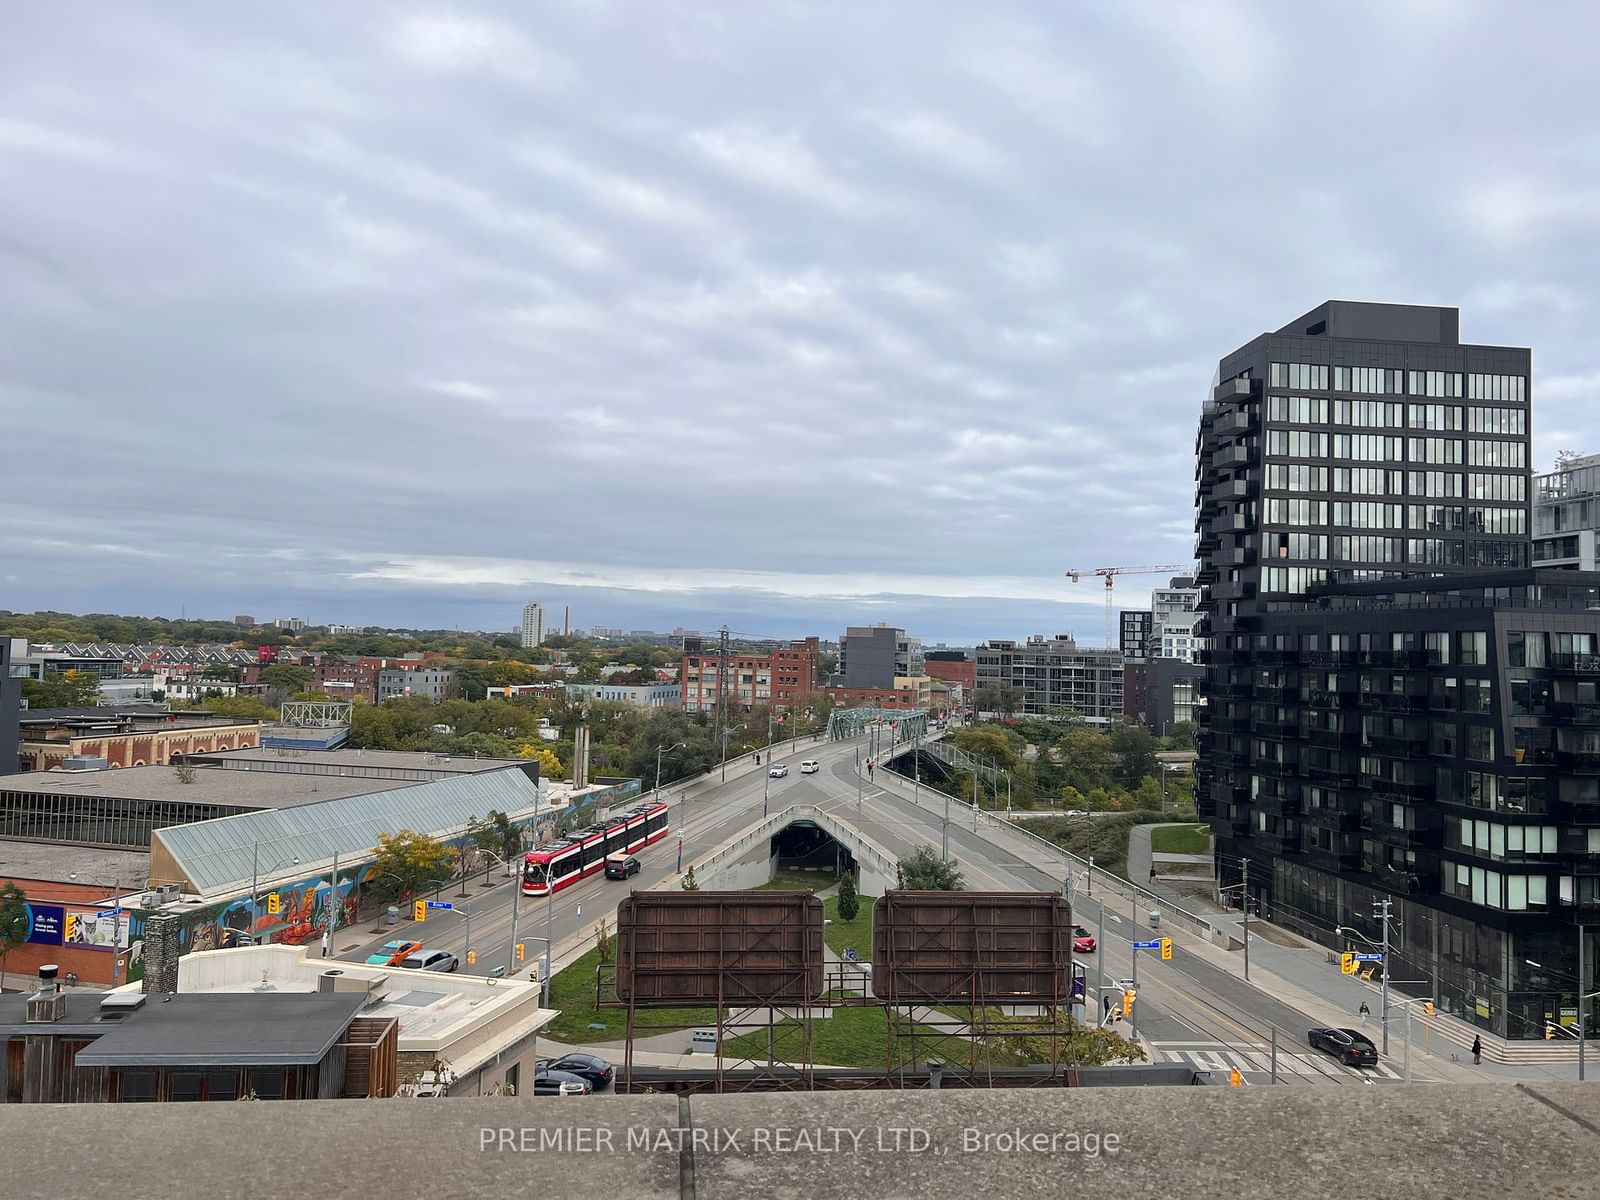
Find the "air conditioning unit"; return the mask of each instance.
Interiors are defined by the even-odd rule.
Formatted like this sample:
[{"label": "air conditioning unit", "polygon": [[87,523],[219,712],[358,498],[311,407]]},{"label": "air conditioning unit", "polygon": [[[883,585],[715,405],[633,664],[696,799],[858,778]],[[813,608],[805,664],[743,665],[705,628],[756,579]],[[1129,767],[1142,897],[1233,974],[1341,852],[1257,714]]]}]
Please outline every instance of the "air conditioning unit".
[{"label": "air conditioning unit", "polygon": [[182,889],[180,884],[164,884],[157,887],[158,904],[163,904],[177,901],[181,897]]}]

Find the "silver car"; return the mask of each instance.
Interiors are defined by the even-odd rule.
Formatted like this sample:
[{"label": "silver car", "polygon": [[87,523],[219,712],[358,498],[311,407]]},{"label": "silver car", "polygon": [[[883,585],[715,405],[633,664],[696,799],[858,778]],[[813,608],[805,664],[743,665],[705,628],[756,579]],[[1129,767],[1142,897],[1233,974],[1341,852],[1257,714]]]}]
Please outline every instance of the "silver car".
[{"label": "silver car", "polygon": [[423,948],[406,957],[398,965],[404,969],[449,972],[458,971],[459,961],[456,956],[444,950]]}]

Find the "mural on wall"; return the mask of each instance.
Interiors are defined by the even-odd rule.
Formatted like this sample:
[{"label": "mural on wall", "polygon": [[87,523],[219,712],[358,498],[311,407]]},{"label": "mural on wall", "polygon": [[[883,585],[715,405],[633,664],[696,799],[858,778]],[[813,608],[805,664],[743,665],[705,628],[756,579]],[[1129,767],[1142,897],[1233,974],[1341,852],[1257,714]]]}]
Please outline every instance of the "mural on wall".
[{"label": "mural on wall", "polygon": [[[358,922],[362,891],[374,875],[373,863],[368,859],[339,866],[334,905],[329,905],[329,872],[285,882],[262,883],[253,903],[250,895],[185,908],[180,931],[180,953],[271,943],[297,946],[316,942],[322,937],[332,911],[335,930]],[[514,821],[537,844],[569,831],[592,823],[603,810],[640,795],[640,780],[629,779],[581,797],[579,803],[563,807],[552,817],[541,816],[537,830],[532,816]],[[129,982],[143,977],[142,951],[145,922],[151,913],[144,910],[127,910],[123,941],[129,948]],[[482,871],[488,861],[464,833],[442,840],[452,851],[453,880]],[[270,912],[272,895],[276,895],[278,912]]]}]

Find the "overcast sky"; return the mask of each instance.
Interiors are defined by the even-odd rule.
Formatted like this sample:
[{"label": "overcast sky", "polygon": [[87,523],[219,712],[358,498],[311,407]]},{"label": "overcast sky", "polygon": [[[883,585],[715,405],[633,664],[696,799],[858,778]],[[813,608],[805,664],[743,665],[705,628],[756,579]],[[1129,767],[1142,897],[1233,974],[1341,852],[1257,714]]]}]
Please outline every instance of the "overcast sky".
[{"label": "overcast sky", "polygon": [[[834,636],[847,621],[902,623],[932,641],[1104,629],[1098,582],[1067,583],[1064,569],[1190,561],[1193,428],[1218,356],[1332,297],[1460,305],[1464,340],[1533,346],[1536,466],[1562,448],[1597,450],[1596,254],[1600,188],[1594,61],[1600,6],[1391,1],[1306,8],[1287,4],[655,4],[579,0],[535,5],[114,3],[12,8],[0,64],[0,606],[509,629],[526,598],[572,607],[574,623]],[[1159,577],[1124,580],[1130,603]]]}]

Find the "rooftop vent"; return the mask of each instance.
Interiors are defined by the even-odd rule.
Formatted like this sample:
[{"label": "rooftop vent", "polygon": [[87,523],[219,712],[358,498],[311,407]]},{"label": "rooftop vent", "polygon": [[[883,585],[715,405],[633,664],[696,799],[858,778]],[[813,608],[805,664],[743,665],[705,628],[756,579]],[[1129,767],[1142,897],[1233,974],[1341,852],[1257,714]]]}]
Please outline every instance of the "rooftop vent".
[{"label": "rooftop vent", "polygon": [[99,1007],[101,1022],[121,1021],[144,1006],[146,996],[134,992],[133,994],[110,994],[103,997]]}]

